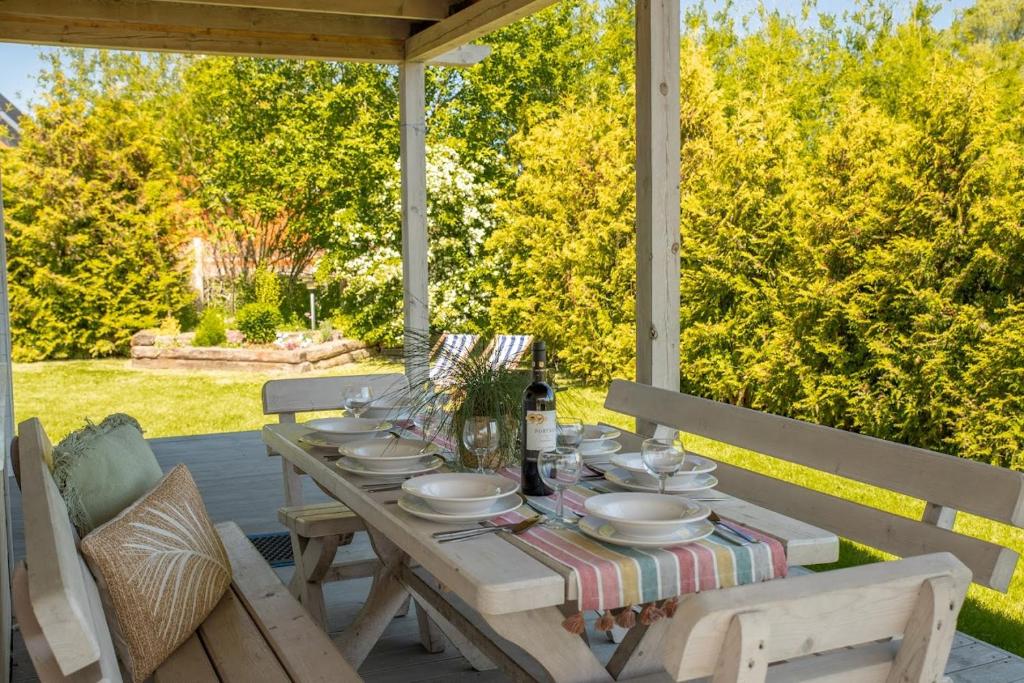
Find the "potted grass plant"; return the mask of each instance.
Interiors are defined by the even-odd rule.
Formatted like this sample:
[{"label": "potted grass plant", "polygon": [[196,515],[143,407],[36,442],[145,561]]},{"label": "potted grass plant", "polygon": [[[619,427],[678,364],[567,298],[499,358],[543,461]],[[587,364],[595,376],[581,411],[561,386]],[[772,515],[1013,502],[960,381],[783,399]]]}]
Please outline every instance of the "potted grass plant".
[{"label": "potted grass plant", "polygon": [[[507,367],[492,367],[482,355],[472,355],[444,364],[449,368],[442,375],[411,390],[412,395],[408,403],[428,438],[440,436],[451,442],[459,454],[460,462],[468,468],[476,468],[476,455],[468,451],[462,442],[462,429],[470,417],[489,417],[497,421],[499,434],[499,449],[489,460],[482,463],[484,468],[491,469],[519,462],[518,434],[523,392],[530,380],[527,372]],[[427,358],[422,347],[416,347],[416,358]],[[406,355],[410,354],[410,343],[407,339]],[[421,345],[423,340],[412,340],[413,344]],[[428,377],[425,370],[418,375]]]}]

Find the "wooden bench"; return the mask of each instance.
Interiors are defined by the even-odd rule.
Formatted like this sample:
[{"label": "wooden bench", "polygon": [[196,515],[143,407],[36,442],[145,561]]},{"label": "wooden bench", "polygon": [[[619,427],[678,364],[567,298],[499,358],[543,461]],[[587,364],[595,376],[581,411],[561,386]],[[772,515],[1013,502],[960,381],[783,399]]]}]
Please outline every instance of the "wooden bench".
[{"label": "wooden bench", "polygon": [[[285,506],[278,510],[278,520],[290,531],[295,567],[289,587],[292,593],[326,630],[327,621],[322,585],[333,580],[371,576],[376,566],[376,560],[369,560],[360,566],[349,563],[335,567],[334,560],[338,547],[350,543],[353,534],[364,529],[361,520],[345,506],[339,503],[303,505],[302,473],[282,458]],[[272,380],[264,384],[262,391],[263,410],[265,415],[277,415],[281,423],[295,423],[297,413],[336,410],[343,407],[345,389],[357,386],[369,386],[376,397],[408,389],[408,383],[403,373]],[[313,526],[305,521],[314,517],[317,523]],[[268,450],[268,455],[277,456],[274,452]],[[311,536],[305,531],[315,531]]]},{"label": "wooden bench", "polygon": [[684,601],[666,629],[659,655],[666,672],[643,679],[652,682],[662,680],[687,681],[711,675],[713,683],[742,683],[827,681],[831,683],[933,683],[942,679],[953,642],[957,617],[970,581],[970,571],[951,554],[942,553],[717,591],[705,591]]},{"label": "wooden bench", "polygon": [[[42,683],[108,681],[117,683],[122,680],[97,585],[76,548],[76,534],[68,518],[67,509],[45,462],[52,447],[37,418],[20,423],[17,452],[25,528],[26,560],[17,565],[12,582],[15,613],[30,656]],[[361,681],[327,636],[285,588],[236,524],[229,522],[216,526],[231,561],[233,576],[232,586],[201,626],[153,675],[156,682],[264,681],[296,682]]]},{"label": "wooden bench", "polygon": [[922,500],[926,506],[921,520],[898,515],[719,461],[716,473],[721,491],[826,529],[849,540],[901,557],[940,552],[951,552],[972,571],[974,583],[1005,592],[1010,585],[1018,560],[1017,552],[992,542],[957,533],[953,526],[958,510],[1017,527],[1024,527],[1024,474],[923,449],[621,380],[613,381],[604,407],[653,424],[664,426]]}]

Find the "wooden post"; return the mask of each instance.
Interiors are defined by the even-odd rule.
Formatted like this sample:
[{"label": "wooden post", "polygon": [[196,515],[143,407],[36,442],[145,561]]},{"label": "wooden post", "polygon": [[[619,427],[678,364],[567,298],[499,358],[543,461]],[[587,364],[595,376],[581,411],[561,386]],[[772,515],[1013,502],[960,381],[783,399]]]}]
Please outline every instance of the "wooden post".
[{"label": "wooden post", "polygon": [[428,368],[429,338],[428,260],[427,233],[425,122],[425,67],[423,63],[405,62],[399,68],[402,240],[405,352],[406,375],[413,387],[426,380]]},{"label": "wooden post", "polygon": [[9,523],[10,518],[9,501],[9,474],[14,469],[8,466],[10,459],[10,445],[14,437],[11,350],[8,285],[7,280],[6,235],[3,205],[2,178],[0,178],[0,658],[2,662],[1,682],[7,683],[10,674],[11,638],[11,602],[9,564],[12,551]]},{"label": "wooden post", "polygon": [[[637,347],[636,374],[638,382],[676,391],[679,387],[679,339],[680,143],[679,102],[680,10],[678,0],[636,0],[636,101],[637,153],[636,159],[637,217]],[[654,427],[638,420],[637,432],[651,434]]]}]

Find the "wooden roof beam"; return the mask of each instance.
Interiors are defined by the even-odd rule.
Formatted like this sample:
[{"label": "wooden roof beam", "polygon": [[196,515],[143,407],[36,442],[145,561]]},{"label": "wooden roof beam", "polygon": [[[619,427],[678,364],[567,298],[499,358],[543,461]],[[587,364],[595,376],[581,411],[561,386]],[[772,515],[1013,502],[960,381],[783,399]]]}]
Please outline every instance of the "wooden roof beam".
[{"label": "wooden roof beam", "polygon": [[216,6],[205,6],[176,2],[154,2],[150,0],[78,0],[71,2],[56,0],[0,0],[0,40],[31,43],[194,53],[366,61],[385,63],[402,61],[404,38],[410,34],[411,23],[403,20]]},{"label": "wooden roof beam", "polygon": [[437,21],[447,18],[450,12],[450,0],[173,0],[181,3],[257,8],[261,9],[371,16],[397,18],[421,21]]},{"label": "wooden roof beam", "polygon": [[425,28],[409,37],[405,44],[405,60],[410,61],[428,61],[454,49],[464,45],[475,39],[553,4],[557,0],[479,0],[447,18]]},{"label": "wooden roof beam", "polygon": [[486,45],[471,45],[460,46],[431,59],[426,62],[428,65],[435,66],[464,67],[475,65],[490,55],[492,50],[490,46]]}]

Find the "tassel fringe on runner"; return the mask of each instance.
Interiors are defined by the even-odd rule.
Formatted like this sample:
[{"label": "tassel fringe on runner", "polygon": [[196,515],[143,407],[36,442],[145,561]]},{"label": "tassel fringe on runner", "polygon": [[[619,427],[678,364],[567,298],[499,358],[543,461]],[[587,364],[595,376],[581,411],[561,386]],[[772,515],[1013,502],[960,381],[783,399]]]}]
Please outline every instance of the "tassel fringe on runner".
[{"label": "tassel fringe on runner", "polygon": [[[638,618],[633,605],[614,610],[605,610],[596,623],[596,631],[609,631],[616,625],[622,628],[629,629],[636,625]],[[649,626],[663,618],[672,618],[678,609],[678,598],[669,598],[664,600],[650,602],[642,605],[639,615],[639,622],[645,626]],[[585,630],[584,614],[580,612],[565,619],[562,623],[562,627],[567,631],[575,635],[581,635]]]}]

